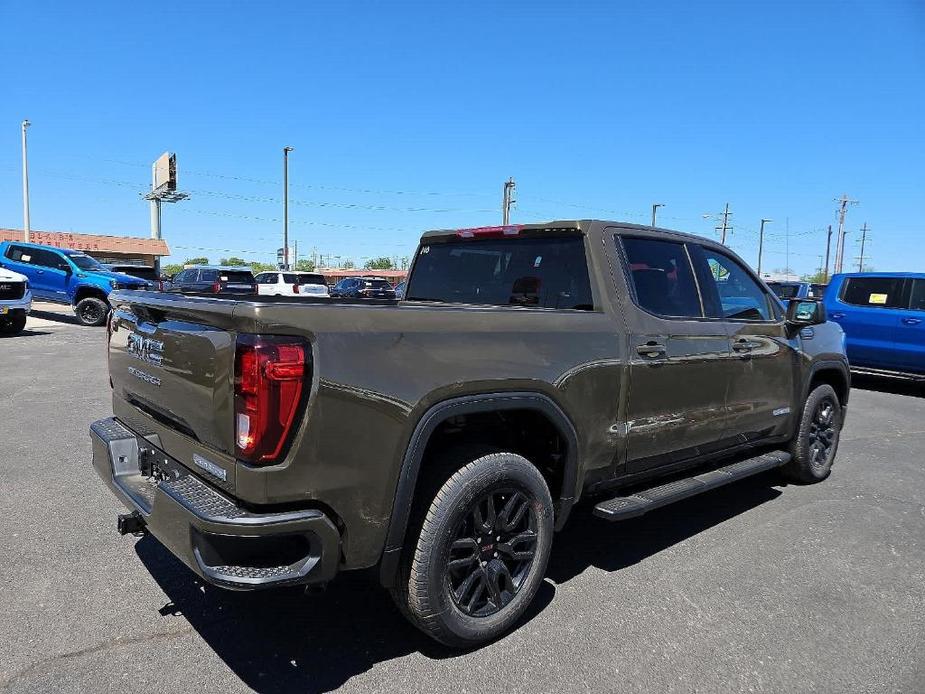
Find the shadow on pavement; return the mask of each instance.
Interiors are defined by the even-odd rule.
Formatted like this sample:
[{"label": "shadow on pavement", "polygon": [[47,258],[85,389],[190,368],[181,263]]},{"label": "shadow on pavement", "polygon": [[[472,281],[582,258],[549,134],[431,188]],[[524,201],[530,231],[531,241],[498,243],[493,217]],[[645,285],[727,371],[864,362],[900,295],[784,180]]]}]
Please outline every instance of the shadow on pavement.
[{"label": "shadow on pavement", "polygon": [[902,395],[921,398],[925,396],[925,381],[916,381],[898,378],[889,378],[852,374],[851,388],[855,389],[875,391],[884,393]]},{"label": "shadow on pavement", "polygon": [[38,310],[34,308],[29,315],[29,318],[37,318],[65,324],[76,325],[82,325],[75,315],[72,313],[65,313],[52,311]]},{"label": "shadow on pavement", "polygon": [[[386,591],[377,584],[375,575],[365,572],[342,573],[325,592],[307,596],[301,588],[248,592],[229,591],[206,585],[153,538],[147,535],[136,544],[136,553],[171,601],[159,610],[164,618],[184,617],[214,651],[246,685],[261,693],[333,691],[355,676],[372,668],[374,664],[418,652],[431,659],[449,658],[460,654],[431,640],[403,618]],[[556,587],[544,581],[523,623],[528,622],[552,601]]]},{"label": "shadow on pavement", "polygon": [[[171,601],[159,610],[163,618],[184,617],[223,661],[248,686],[260,692],[331,691],[380,662],[418,652],[431,659],[452,658],[460,653],[438,645],[405,621],[372,572],[342,573],[324,593],[307,597],[300,588],[240,593],[207,586],[149,535],[135,545],[138,556]],[[575,509],[566,529],[556,536],[546,577],[556,583],[565,583],[591,565],[612,572],[627,567],[698,533],[779,496],[781,492],[771,487],[780,478],[766,473],[628,521],[613,524],[593,517],[589,503]],[[555,585],[546,580],[522,623],[538,615],[554,599]]]},{"label": "shadow on pavement", "polygon": [[658,509],[638,518],[615,522],[606,521],[592,515],[592,503],[583,503],[574,509],[564,529],[556,536],[546,576],[556,583],[565,583],[592,566],[610,572],[617,571],[640,562],[661,551],[778,497],[782,492],[773,486],[781,484],[780,475],[772,470]]},{"label": "shadow on pavement", "polygon": [[50,332],[27,328],[16,334],[6,334],[0,333],[0,340],[7,339],[12,339],[46,335],[50,334]]}]

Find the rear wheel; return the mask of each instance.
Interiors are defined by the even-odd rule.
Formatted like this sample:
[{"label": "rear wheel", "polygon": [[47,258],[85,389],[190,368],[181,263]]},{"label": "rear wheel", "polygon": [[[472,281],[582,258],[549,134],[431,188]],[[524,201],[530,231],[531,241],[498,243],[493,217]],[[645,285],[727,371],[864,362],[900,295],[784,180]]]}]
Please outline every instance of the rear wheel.
[{"label": "rear wheel", "polygon": [[516,454],[503,452],[484,455],[469,462],[442,485],[428,509],[414,547],[408,549],[393,596],[404,614],[420,629],[442,643],[456,647],[472,647],[497,638],[516,623],[532,601],[543,579],[552,541],[553,527],[552,499],[544,478],[528,460]]},{"label": "rear wheel", "polygon": [[824,480],[830,474],[838,446],[842,422],[842,410],[836,391],[829,384],[821,384],[811,391],[804,405],[798,430],[790,448],[792,459],[782,470],[789,480],[799,483],[808,484]]},{"label": "rear wheel", "polygon": [[109,310],[109,306],[106,301],[96,297],[86,297],[77,303],[75,307],[75,313],[80,323],[86,326],[98,326],[103,325],[106,321],[106,317]]},{"label": "rear wheel", "polygon": [[27,319],[25,315],[16,315],[0,316],[0,334],[7,335],[14,335],[20,333],[25,327]]}]

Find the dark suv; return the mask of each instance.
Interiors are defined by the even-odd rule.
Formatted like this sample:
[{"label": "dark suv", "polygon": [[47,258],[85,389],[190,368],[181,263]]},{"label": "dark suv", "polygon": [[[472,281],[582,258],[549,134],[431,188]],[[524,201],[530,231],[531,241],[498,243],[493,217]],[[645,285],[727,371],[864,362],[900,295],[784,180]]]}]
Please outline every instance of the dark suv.
[{"label": "dark suv", "polygon": [[257,285],[252,271],[247,268],[236,267],[194,266],[185,269],[173,277],[165,286],[166,291],[188,293],[236,294],[257,294]]},{"label": "dark suv", "polygon": [[394,288],[386,279],[374,277],[353,277],[340,280],[331,290],[330,297],[349,298],[396,299],[396,294]]}]

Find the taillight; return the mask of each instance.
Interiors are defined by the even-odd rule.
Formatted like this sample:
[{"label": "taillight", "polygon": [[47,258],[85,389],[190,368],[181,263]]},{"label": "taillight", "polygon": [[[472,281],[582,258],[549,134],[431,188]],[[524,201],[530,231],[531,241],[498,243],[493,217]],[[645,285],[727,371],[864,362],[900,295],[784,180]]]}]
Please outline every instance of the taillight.
[{"label": "taillight", "polygon": [[298,294],[300,291],[300,287],[298,284],[294,284],[293,283],[292,288],[294,294]]},{"label": "taillight", "polygon": [[235,393],[235,442],[237,458],[255,464],[270,464],[277,461],[284,453],[302,403],[305,384],[310,376],[307,345],[299,338],[252,335],[240,335],[236,346],[234,383]]},{"label": "taillight", "polygon": [[220,293],[221,289],[221,282],[219,281],[215,281],[212,285],[210,290],[214,293]]}]

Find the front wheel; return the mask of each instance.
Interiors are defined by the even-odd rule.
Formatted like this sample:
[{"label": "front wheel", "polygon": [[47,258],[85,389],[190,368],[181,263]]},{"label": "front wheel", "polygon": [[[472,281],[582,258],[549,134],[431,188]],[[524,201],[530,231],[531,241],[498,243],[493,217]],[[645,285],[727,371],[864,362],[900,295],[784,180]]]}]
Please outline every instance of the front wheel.
[{"label": "front wheel", "polygon": [[811,391],[804,405],[797,433],[790,446],[792,460],[782,468],[784,475],[791,481],[804,484],[819,482],[827,478],[831,471],[839,441],[843,415],[841,406],[836,392],[829,384],[821,384]]},{"label": "front wheel", "polygon": [[87,297],[78,302],[75,308],[75,313],[80,323],[86,326],[100,326],[105,324],[107,315],[109,310],[109,306],[106,301],[96,297]]},{"label": "front wheel", "polygon": [[532,601],[544,577],[553,536],[553,507],[548,485],[537,468],[518,454],[503,452],[488,454],[472,460],[442,485],[430,505],[414,547],[408,548],[393,596],[405,615],[420,629],[438,641],[454,647],[473,647],[498,637],[515,624]]},{"label": "front wheel", "polygon": [[5,335],[14,335],[20,333],[25,327],[27,320],[26,315],[7,315],[5,316],[0,316],[0,334]]}]

